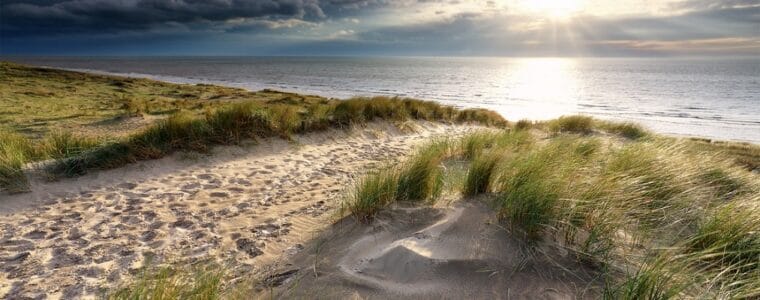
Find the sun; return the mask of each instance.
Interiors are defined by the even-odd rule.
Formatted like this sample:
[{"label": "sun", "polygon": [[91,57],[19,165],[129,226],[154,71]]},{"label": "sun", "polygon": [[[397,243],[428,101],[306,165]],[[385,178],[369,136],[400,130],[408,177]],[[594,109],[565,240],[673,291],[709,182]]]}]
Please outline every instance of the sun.
[{"label": "sun", "polygon": [[581,0],[523,0],[522,3],[525,7],[527,9],[535,13],[547,16],[556,19],[567,19],[581,10]]}]

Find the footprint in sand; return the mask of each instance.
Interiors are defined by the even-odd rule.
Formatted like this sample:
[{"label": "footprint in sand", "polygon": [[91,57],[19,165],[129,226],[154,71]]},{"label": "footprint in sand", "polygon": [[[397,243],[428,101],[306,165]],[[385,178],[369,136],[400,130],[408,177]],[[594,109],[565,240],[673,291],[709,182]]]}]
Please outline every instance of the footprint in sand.
[{"label": "footprint in sand", "polygon": [[48,233],[42,230],[36,229],[35,229],[23,235],[24,238],[29,239],[35,240],[44,239],[47,234]]},{"label": "footprint in sand", "polygon": [[129,182],[125,182],[118,185],[116,186],[119,188],[130,190],[135,189],[138,185],[134,183]]},{"label": "footprint in sand", "polygon": [[213,174],[205,173],[204,174],[200,174],[196,175],[197,180],[198,179],[207,180],[211,180],[215,179],[215,176]]},{"label": "footprint in sand", "polygon": [[150,242],[154,240],[158,235],[159,234],[155,231],[153,230],[149,230],[141,233],[141,235],[140,240],[144,242]]},{"label": "footprint in sand", "polygon": [[83,256],[69,252],[67,248],[61,247],[53,248],[52,253],[52,257],[48,263],[49,267],[53,269],[57,269],[67,267],[88,264],[91,262],[91,258]]},{"label": "footprint in sand", "polygon": [[180,219],[178,220],[171,224],[173,225],[171,226],[184,229],[188,229],[192,227],[193,227],[194,224],[195,223],[187,219]]},{"label": "footprint in sand", "polygon": [[240,238],[235,241],[236,246],[238,251],[240,251],[246,254],[250,257],[252,258],[260,255],[264,252],[256,246],[256,242],[250,239],[246,238]]},{"label": "footprint in sand", "polygon": [[235,193],[241,193],[245,191],[243,188],[235,187],[230,187],[226,189],[229,191]]}]

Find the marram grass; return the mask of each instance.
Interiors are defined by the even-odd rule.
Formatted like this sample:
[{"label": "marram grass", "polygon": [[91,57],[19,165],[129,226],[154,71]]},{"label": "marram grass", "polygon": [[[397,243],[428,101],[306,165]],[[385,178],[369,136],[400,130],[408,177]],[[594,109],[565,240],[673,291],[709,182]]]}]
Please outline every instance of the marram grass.
[{"label": "marram grass", "polygon": [[[104,145],[63,161],[51,171],[55,174],[67,176],[80,174],[92,169],[101,169],[117,167],[128,163],[142,160],[159,158],[180,150],[206,151],[210,146],[219,145],[238,144],[245,140],[278,136],[287,138],[293,134],[323,130],[328,128],[362,124],[374,120],[404,120],[417,117],[435,121],[454,121],[453,117],[465,111],[450,110],[435,103],[406,99],[384,98],[358,98],[336,103],[315,104],[308,108],[283,104],[265,104],[253,102],[244,102],[223,107],[202,117],[196,117],[190,114],[182,113],[175,114],[140,132],[121,141]],[[467,118],[456,120],[477,122],[493,117],[482,111],[469,112]],[[488,124],[505,125],[503,119],[489,121]],[[409,192],[410,199],[418,197]],[[423,107],[426,113],[419,112]],[[422,171],[419,169],[408,172]]]},{"label": "marram grass", "polygon": [[570,116],[563,116],[556,119],[548,122],[548,125],[551,132],[558,133],[574,133],[587,134],[591,133],[594,127],[593,125],[594,119],[588,116],[574,115]]},{"label": "marram grass", "polygon": [[[378,97],[374,98],[357,98],[339,102],[314,103],[307,106],[276,103],[243,102],[223,106],[202,116],[180,111],[131,136],[104,143],[97,139],[60,132],[51,133],[44,139],[35,143],[18,135],[3,140],[2,170],[0,184],[10,191],[25,191],[27,183],[21,169],[24,164],[35,159],[53,158],[59,161],[48,170],[53,176],[77,176],[94,169],[108,169],[143,160],[159,158],[178,151],[206,151],[214,145],[238,144],[243,141],[278,136],[288,139],[292,134],[310,132],[351,125],[358,125],[377,120],[403,120],[416,119],[451,122],[485,122],[484,124],[504,126],[507,121],[484,110],[472,110],[462,111],[430,102],[408,99]],[[425,170],[426,162],[419,162],[415,168],[406,170],[401,180],[410,184],[423,184],[428,191],[418,195],[415,189],[401,190],[402,195],[410,200],[422,200],[429,197],[436,185],[435,181],[419,181],[419,176],[428,175],[415,173],[436,171],[429,167]],[[22,143],[26,148],[20,149]]]},{"label": "marram grass", "polygon": [[[651,134],[640,125],[629,122],[614,122],[595,119],[589,116],[579,115],[569,115],[567,116],[562,116],[556,119],[544,122],[548,126],[549,131],[555,134],[563,133],[590,134],[596,130],[605,131],[628,139],[635,140],[647,137]],[[531,123],[527,120],[518,122],[516,128],[523,129],[533,127]]]},{"label": "marram grass", "polygon": [[10,193],[18,193],[28,191],[28,180],[23,170],[25,164],[32,150],[31,146],[28,140],[22,136],[13,133],[0,131],[0,158],[0,187]]},{"label": "marram grass", "polygon": [[[507,226],[505,234],[518,234],[527,243],[556,242],[576,255],[581,262],[594,265],[604,283],[600,296],[606,299],[636,299],[727,298],[750,299],[760,297],[760,253],[760,213],[757,208],[760,201],[760,180],[757,175],[741,168],[728,157],[714,157],[712,150],[697,151],[687,142],[656,137],[643,139],[618,138],[603,134],[606,129],[597,129],[586,135],[558,133],[543,141],[524,130],[496,130],[474,133],[458,139],[434,141],[424,146],[397,165],[386,166],[359,179],[348,193],[344,207],[361,222],[371,222],[375,214],[397,201],[433,202],[443,191],[439,182],[449,180],[444,169],[453,163],[465,166],[466,173],[458,191],[448,191],[468,197],[483,194],[488,196],[473,198],[492,201],[495,212]],[[129,297],[137,295],[205,295],[196,299],[212,299],[239,294],[236,287],[224,287],[212,279],[199,287],[186,280],[191,273],[174,273],[156,281],[138,281],[114,294]]]},{"label": "marram grass", "polygon": [[208,151],[212,146],[235,144],[248,140],[279,136],[287,139],[296,134],[364,124],[374,121],[400,122],[410,120],[424,120],[449,123],[470,122],[499,127],[507,127],[507,121],[494,112],[482,109],[458,109],[429,101],[390,97],[356,98],[341,100],[267,90],[251,92],[240,89],[201,84],[194,85],[166,83],[152,80],[98,75],[43,68],[28,67],[11,63],[0,62],[0,72],[7,76],[0,83],[0,123],[13,125],[0,133],[0,188],[9,192],[22,192],[30,189],[23,168],[30,162],[51,159],[58,160],[48,171],[52,177],[81,175],[91,170],[113,168],[142,160],[159,158],[178,151]]},{"label": "marram grass", "polygon": [[362,222],[367,222],[381,209],[393,202],[397,200],[398,170],[394,168],[388,168],[363,176],[355,185],[348,197],[346,204],[349,211]]},{"label": "marram grass", "polygon": [[[611,299],[734,298],[760,298],[760,221],[760,179],[758,174],[743,169],[728,155],[716,156],[713,148],[695,149],[689,141],[658,137],[649,133],[639,134],[628,125],[614,126],[610,123],[593,120],[589,124],[581,117],[557,132],[548,125],[549,139],[538,142],[521,134],[531,134],[524,130],[477,132],[452,142],[448,159],[464,159],[467,163],[467,172],[460,191],[465,198],[483,194],[492,202],[495,211],[511,234],[523,237],[527,243],[555,241],[575,253],[580,260],[596,267],[606,286],[601,296]],[[541,127],[534,127],[538,136],[542,136]]]},{"label": "marram grass", "polygon": [[386,167],[378,171],[369,173],[356,182],[353,188],[349,193],[343,206],[353,215],[363,222],[369,222],[377,212],[391,204],[398,201],[427,202],[434,202],[443,192],[445,183],[443,165],[444,160],[452,156],[451,141],[447,140],[439,140],[428,143],[398,166]]},{"label": "marram grass", "polygon": [[400,200],[405,201],[419,201],[434,200],[439,196],[443,186],[443,172],[441,168],[442,161],[449,152],[449,141],[435,141],[430,144],[414,155],[399,169],[396,197]]},{"label": "marram grass", "polygon": [[502,159],[504,154],[497,152],[489,152],[481,154],[473,159],[467,171],[463,191],[462,191],[464,195],[470,197],[489,192],[491,188],[491,178],[494,174],[499,163]]},{"label": "marram grass", "polygon": [[144,268],[135,281],[105,295],[104,299],[113,300],[127,300],[140,299],[163,300],[174,300],[183,299],[206,300],[239,298],[224,293],[224,268],[210,265],[200,265],[192,268],[176,268],[169,266],[157,267],[153,268],[149,267]]}]

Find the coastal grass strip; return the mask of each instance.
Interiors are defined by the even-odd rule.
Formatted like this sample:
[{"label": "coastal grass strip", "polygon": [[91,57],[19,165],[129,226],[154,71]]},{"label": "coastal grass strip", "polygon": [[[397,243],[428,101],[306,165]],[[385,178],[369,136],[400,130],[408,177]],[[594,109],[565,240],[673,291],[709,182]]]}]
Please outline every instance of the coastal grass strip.
[{"label": "coastal grass strip", "polygon": [[[479,109],[460,110],[428,101],[382,97],[374,97],[312,103],[287,104],[250,101],[226,105],[202,116],[192,113],[180,111],[129,137],[109,141],[102,139],[80,136],[64,132],[53,132],[37,142],[14,133],[3,133],[0,149],[0,187],[9,192],[23,192],[28,190],[28,181],[23,172],[24,165],[35,160],[55,159],[56,163],[48,170],[51,175],[68,177],[82,175],[91,170],[114,168],[139,161],[160,158],[178,151],[194,151],[207,152],[211,146],[239,144],[244,140],[279,136],[287,139],[293,134],[325,130],[331,128],[345,128],[379,120],[395,121],[414,120],[423,120],[443,122],[472,122],[488,126],[506,126],[507,122],[495,112]],[[403,192],[412,198],[418,197],[410,192]]]},{"label": "coastal grass strip", "polygon": [[108,169],[143,160],[160,158],[177,151],[208,151],[210,146],[238,144],[244,140],[280,136],[288,139],[292,134],[303,133],[363,124],[377,120],[423,120],[449,122],[474,122],[485,125],[496,126],[506,126],[506,121],[491,111],[473,109],[460,110],[430,102],[417,100],[377,97],[375,98],[359,98],[307,106],[250,102],[229,105],[203,117],[197,117],[190,114],[177,113],[149,128],[124,140],[95,148],[79,155],[60,160],[50,171],[55,175],[72,176],[81,175],[92,169]]},{"label": "coastal grass strip", "polygon": [[[694,141],[665,138],[628,132],[628,126],[593,120],[591,130],[587,132],[585,119],[572,121],[557,131],[550,126],[525,126],[520,129],[473,133],[449,144],[448,158],[463,159],[467,165],[467,174],[460,188],[465,199],[485,193],[493,208],[510,233],[522,238],[528,244],[553,241],[574,252],[580,261],[595,266],[606,285],[602,296],[609,299],[732,298],[755,298],[760,296],[760,211],[760,178],[757,173],[738,167],[729,156],[714,156],[714,148],[694,148]],[[362,221],[371,222],[371,216],[394,201],[399,201],[397,185],[400,171],[398,167],[370,175],[354,188],[357,192],[388,196],[379,201],[363,201],[361,209],[352,210]],[[540,142],[525,136],[527,129],[543,131],[550,134],[547,140]],[[381,198],[353,197],[353,202]],[[598,132],[607,132],[624,138],[618,139]],[[407,161],[399,166],[411,165]]]}]

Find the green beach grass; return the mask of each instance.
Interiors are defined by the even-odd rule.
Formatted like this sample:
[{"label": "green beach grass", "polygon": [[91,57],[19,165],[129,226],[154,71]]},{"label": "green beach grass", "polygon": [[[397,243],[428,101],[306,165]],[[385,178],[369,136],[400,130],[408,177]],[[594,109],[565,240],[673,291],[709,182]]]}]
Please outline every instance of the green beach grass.
[{"label": "green beach grass", "polygon": [[[408,120],[423,120],[443,122],[471,122],[489,126],[505,127],[508,123],[496,113],[480,109],[461,110],[428,101],[386,97],[356,98],[340,100],[272,91],[250,92],[244,90],[207,85],[186,85],[166,83],[150,80],[97,75],[41,68],[34,68],[8,63],[0,63],[5,79],[0,85],[0,131],[3,138],[0,143],[0,188],[11,193],[29,191],[28,181],[22,169],[29,162],[51,159],[57,161],[46,170],[51,178],[83,175],[91,170],[116,168],[133,162],[160,158],[178,151],[208,151],[212,146],[238,144],[245,140],[273,137],[289,138],[295,134],[362,125],[374,121],[402,122]],[[410,175],[399,179],[410,184],[425,183]],[[405,197],[418,198],[417,190],[400,191]]]},{"label": "green beach grass", "polygon": [[[273,137],[289,139],[295,134],[358,126],[375,121],[403,122],[409,120],[474,123],[494,128],[459,138],[430,141],[401,163],[370,172],[356,181],[347,194],[343,208],[360,221],[368,224],[378,212],[401,201],[418,205],[435,204],[443,195],[467,201],[487,201],[506,231],[526,244],[555,243],[572,252],[579,261],[594,266],[605,283],[604,297],[611,299],[728,298],[760,298],[760,147],[755,145],[658,136],[633,123],[615,123],[584,116],[567,116],[545,122],[519,121],[512,127],[495,112],[475,109],[461,110],[421,100],[381,97],[340,100],[271,91],[253,92],[209,85],[180,85],[147,80],[88,74],[0,63],[0,188],[12,194],[30,191],[26,170],[29,163],[52,160],[46,171],[51,177],[76,176],[95,170],[115,168],[139,161],[160,158],[179,151],[207,152],[211,147]],[[224,274],[216,269],[187,270],[167,267],[144,273],[140,279],[108,294],[111,299],[209,299],[234,298],[236,288],[224,285]],[[447,165],[464,165],[463,176],[450,176]]]},{"label": "green beach grass", "polygon": [[[554,241],[573,251],[580,261],[596,267],[605,284],[603,297],[611,299],[734,298],[754,298],[760,295],[760,175],[728,154],[720,155],[722,146],[708,147],[700,141],[682,140],[654,135],[633,124],[618,124],[576,115],[541,123],[522,122],[519,128],[470,134],[450,143],[447,158],[467,161],[467,173],[458,190],[464,200],[489,201],[510,235],[521,237],[526,244]],[[360,197],[348,197],[348,205],[361,202],[365,206],[352,212],[366,221],[371,221],[371,215],[394,202],[393,196],[381,202],[372,202]],[[354,193],[376,193],[374,188],[360,184],[355,187]],[[393,191],[393,180],[383,181],[383,190]],[[752,151],[742,151],[741,157]]]},{"label": "green beach grass", "polygon": [[[760,297],[760,197],[760,176],[730,155],[715,156],[721,149],[707,148],[695,141],[662,137],[647,132],[635,138],[612,123],[592,119],[590,129],[555,131],[545,123],[562,122],[558,120],[516,128],[476,132],[457,139],[434,140],[424,145],[401,163],[384,166],[359,178],[346,194],[343,210],[362,223],[370,223],[380,211],[399,202],[428,205],[443,196],[458,197],[463,201],[487,201],[509,234],[519,237],[524,244],[555,243],[572,252],[579,261],[593,267],[604,284],[600,296],[606,299],[655,299],[712,298],[750,299]],[[163,293],[164,285],[153,286],[145,284],[165,282],[159,269],[146,280],[142,279],[119,290],[122,295],[132,295],[137,292]],[[199,278],[194,281],[183,281],[182,292],[189,296],[200,286],[208,286],[206,272],[196,273],[177,273],[177,278]],[[199,299],[230,298],[241,287],[224,287],[212,296],[197,294]],[[454,163],[465,166],[465,176],[448,178],[446,168]],[[455,185],[455,190],[440,189],[445,185]],[[165,288],[174,291],[177,285]]]}]

